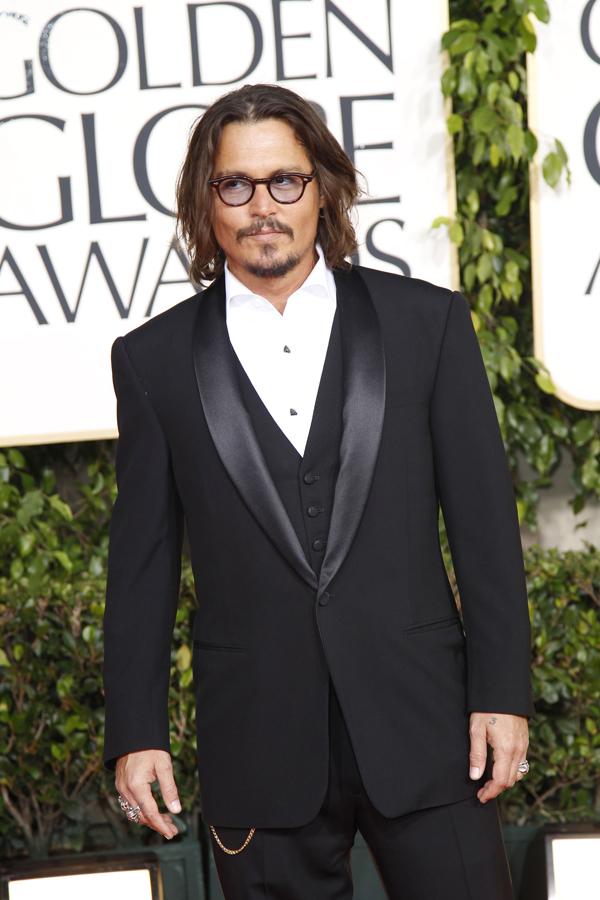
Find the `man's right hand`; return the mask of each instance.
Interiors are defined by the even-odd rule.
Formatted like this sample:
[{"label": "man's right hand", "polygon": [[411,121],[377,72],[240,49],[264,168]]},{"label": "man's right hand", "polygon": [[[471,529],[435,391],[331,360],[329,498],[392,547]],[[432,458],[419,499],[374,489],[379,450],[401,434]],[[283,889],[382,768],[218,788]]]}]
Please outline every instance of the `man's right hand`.
[{"label": "man's right hand", "polygon": [[163,750],[142,750],[123,755],[117,759],[115,783],[117,791],[133,806],[140,806],[142,811],[138,822],[155,830],[169,840],[178,834],[178,830],[169,815],[159,811],[151,790],[151,784],[158,780],[163,801],[169,810],[175,814],[182,811],[174,778],[170,754]]}]

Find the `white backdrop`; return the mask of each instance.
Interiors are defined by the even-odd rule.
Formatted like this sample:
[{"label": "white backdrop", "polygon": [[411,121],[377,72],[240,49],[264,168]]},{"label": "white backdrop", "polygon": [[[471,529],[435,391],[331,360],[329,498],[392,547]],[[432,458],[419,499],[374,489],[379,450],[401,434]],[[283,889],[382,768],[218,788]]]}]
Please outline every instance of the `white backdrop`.
[{"label": "white backdrop", "polygon": [[116,436],[115,403],[110,374],[110,346],[114,338],[192,294],[181,249],[173,244],[175,182],[193,120],[218,96],[246,82],[279,82],[321,105],[329,126],[365,176],[369,195],[359,209],[360,263],[455,286],[456,259],[443,229],[430,230],[434,217],[454,214],[454,189],[441,90],[440,36],[447,26],[447,0],[417,4],[395,0],[259,0],[206,2],[95,0],[83,10],[50,0],[20,0],[4,9],[0,0],[0,392],[0,444],[9,445]]},{"label": "white backdrop", "polygon": [[536,24],[538,47],[529,61],[529,123],[539,140],[538,163],[552,147],[555,136],[566,146],[573,181],[570,187],[562,180],[558,189],[551,188],[543,180],[536,164],[532,169],[531,215],[534,286],[534,352],[547,366],[562,400],[576,407],[589,410],[600,410],[600,14],[600,0],[554,0],[551,4],[551,22],[547,25]]}]

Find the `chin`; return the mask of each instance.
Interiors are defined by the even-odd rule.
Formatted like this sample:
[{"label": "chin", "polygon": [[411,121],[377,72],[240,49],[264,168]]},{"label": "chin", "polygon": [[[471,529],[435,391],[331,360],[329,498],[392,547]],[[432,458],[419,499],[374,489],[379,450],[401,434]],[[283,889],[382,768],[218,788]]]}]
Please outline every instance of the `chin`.
[{"label": "chin", "polygon": [[300,260],[300,256],[296,253],[291,252],[287,254],[278,254],[272,258],[266,258],[263,256],[255,261],[246,259],[243,263],[245,270],[256,277],[265,278],[276,278],[285,276],[299,264]]}]

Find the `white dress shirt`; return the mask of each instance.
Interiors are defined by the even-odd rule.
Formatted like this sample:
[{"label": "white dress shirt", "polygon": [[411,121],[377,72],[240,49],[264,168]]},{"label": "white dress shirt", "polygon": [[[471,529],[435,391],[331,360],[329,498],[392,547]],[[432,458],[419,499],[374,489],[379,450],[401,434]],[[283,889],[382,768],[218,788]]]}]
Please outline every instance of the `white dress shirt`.
[{"label": "white dress shirt", "polygon": [[281,314],[269,300],[252,292],[233,275],[225,262],[226,320],[230,341],[240,362],[262,401],[279,427],[300,454],[304,455],[336,307],[336,288],[333,273],[326,264],[321,246],[317,243],[318,261],[300,287],[290,295]]}]

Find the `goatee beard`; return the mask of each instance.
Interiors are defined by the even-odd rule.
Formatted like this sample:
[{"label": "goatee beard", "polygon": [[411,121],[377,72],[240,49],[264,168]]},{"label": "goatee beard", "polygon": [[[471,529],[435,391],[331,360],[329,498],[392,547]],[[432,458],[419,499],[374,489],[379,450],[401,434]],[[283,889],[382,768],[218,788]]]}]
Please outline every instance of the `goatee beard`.
[{"label": "goatee beard", "polygon": [[277,278],[285,276],[299,264],[300,260],[299,255],[291,253],[283,260],[269,264],[257,264],[246,262],[244,265],[247,271],[258,278]]}]

